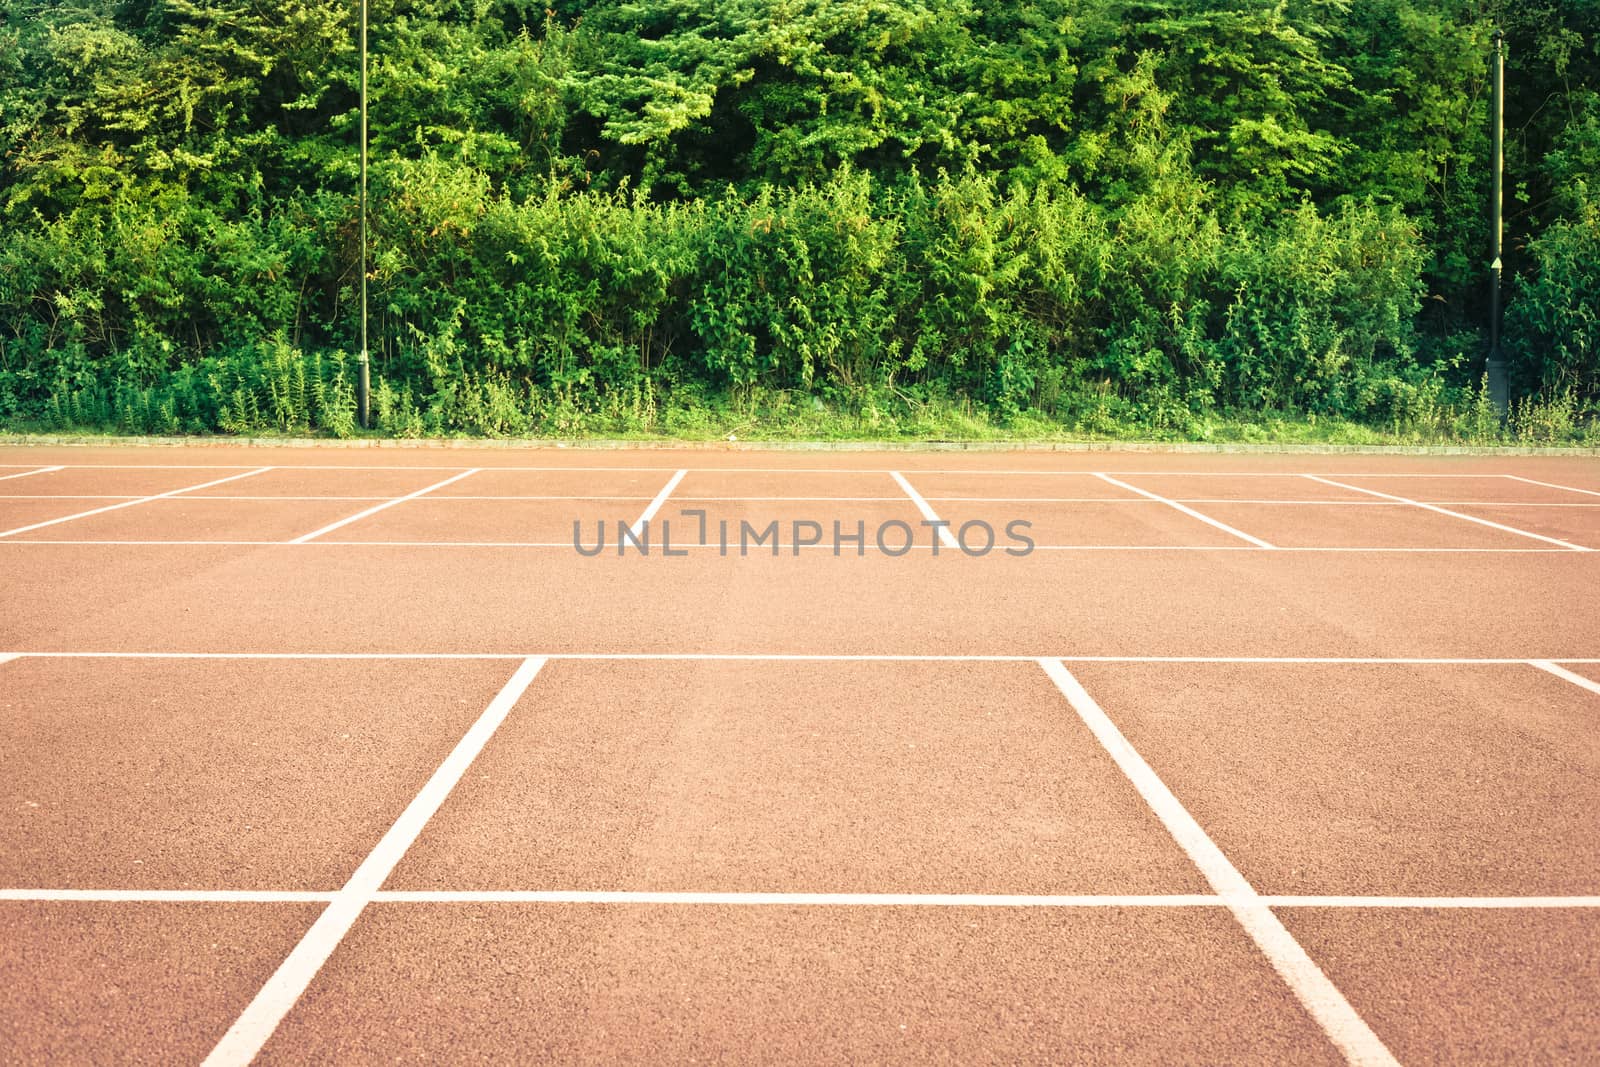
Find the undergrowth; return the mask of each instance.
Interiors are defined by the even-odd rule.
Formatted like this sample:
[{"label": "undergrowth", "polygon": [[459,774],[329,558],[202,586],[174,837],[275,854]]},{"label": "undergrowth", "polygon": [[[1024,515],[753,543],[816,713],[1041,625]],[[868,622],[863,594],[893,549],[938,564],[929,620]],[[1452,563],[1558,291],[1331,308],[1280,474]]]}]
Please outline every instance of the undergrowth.
[{"label": "undergrowth", "polygon": [[42,420],[8,420],[4,427],[15,432],[425,438],[584,438],[716,440],[1129,441],[1359,445],[1571,446],[1600,444],[1600,409],[1581,403],[1571,389],[1516,399],[1505,421],[1496,415],[1484,381],[1469,389],[1450,389],[1440,376],[1429,377],[1385,399],[1386,420],[1361,421],[1303,411],[1228,411],[1208,404],[1199,411],[1160,395],[1150,402],[1127,398],[1105,381],[1082,382],[1004,414],[965,395],[869,384],[830,395],[754,386],[713,391],[698,383],[644,381],[624,390],[595,395],[549,387],[506,373],[473,373],[447,360],[436,362],[424,384],[389,376],[373,365],[369,430],[358,427],[355,358],[345,353],[302,353],[281,342],[260,346],[250,359],[209,360],[178,368],[156,386],[65,387],[51,395]]}]

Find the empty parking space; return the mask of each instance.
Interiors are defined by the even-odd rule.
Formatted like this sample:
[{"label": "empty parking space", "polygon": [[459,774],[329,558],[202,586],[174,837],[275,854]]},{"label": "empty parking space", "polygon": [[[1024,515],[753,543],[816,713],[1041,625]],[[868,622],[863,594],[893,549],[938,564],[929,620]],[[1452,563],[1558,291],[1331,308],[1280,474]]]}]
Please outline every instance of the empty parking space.
[{"label": "empty parking space", "polygon": [[345,880],[492,696],[508,671],[498,662],[402,662],[23,659],[0,665],[0,811],[0,886],[21,888],[334,889]]},{"label": "empty parking space", "polygon": [[210,497],[253,496],[291,499],[309,497],[325,497],[381,500],[400,496],[423,489],[465,468],[413,469],[367,469],[300,467],[276,467],[235,483],[226,483],[195,491],[192,495],[196,498]]},{"label": "empty parking space", "polygon": [[349,513],[348,520],[313,536],[317,541],[570,546],[602,523],[611,533],[610,543],[615,543],[617,526],[634,527],[672,480],[672,473],[636,477],[612,472],[584,472],[583,480],[568,479],[558,485],[537,478],[545,472],[500,472],[475,470],[414,498]]},{"label": "empty parking space", "polygon": [[1452,505],[1452,509],[1475,517],[1593,549],[1600,549],[1600,508],[1586,504],[1568,505],[1508,506],[1466,505]]},{"label": "empty parking space", "polygon": [[1600,702],[1592,693],[1529,666],[1455,666],[1247,664],[1089,664],[1073,669],[1117,725],[1257,890],[1267,894],[1520,895],[1600,894],[1600,838],[1592,832],[1600,800]]},{"label": "empty parking space", "polygon": [[551,469],[504,469],[483,468],[470,477],[435,490],[430,496],[447,497],[475,496],[494,497],[572,497],[619,498],[649,501],[675,472],[670,470],[590,468],[569,470]]},{"label": "empty parking space", "polygon": [[615,888],[696,891],[991,893],[1178,892],[1202,890],[1205,885],[1034,664],[1011,664],[565,661],[551,664],[395,873],[392,888],[595,889]]},{"label": "empty parking space", "polygon": [[316,916],[317,904],[111,903],[0,901],[0,1059],[7,1063],[199,1063]]},{"label": "empty parking space", "polygon": [[372,907],[265,1049],[262,1063],[472,1060],[476,1062],[846,1062],[909,1063],[1118,1062],[1337,1063],[1339,1056],[1223,911],[718,907],[435,905],[405,904]]},{"label": "empty parking space", "polygon": [[[949,522],[952,533],[974,550],[982,547],[991,529],[998,549],[1022,545],[1018,538],[1027,538],[1037,546],[1130,547],[1253,547],[1250,542],[1157,501],[1142,499],[1135,501],[1091,501],[1068,503],[1021,501],[1005,503],[979,503],[952,501],[933,503],[940,517]],[[974,526],[963,535],[961,530],[969,524]]]},{"label": "empty parking space", "polygon": [[1600,499],[1566,489],[1495,475],[1444,477],[1415,476],[1411,477],[1375,477],[1328,475],[1328,479],[1348,485],[1423,502],[1445,505],[1457,503],[1506,504],[1531,503],[1600,503]]},{"label": "empty parking space", "polygon": [[[4,485],[9,491],[69,496],[84,495],[135,498],[177,491],[245,473],[263,464],[240,467],[140,467],[64,466],[57,470],[44,472]],[[232,486],[250,484],[246,478],[225,484]]]},{"label": "empty parking space", "polygon": [[1283,910],[1280,917],[1395,1054],[1405,1064],[1582,1064],[1600,1061],[1600,1001],[1593,994],[1600,985],[1600,913],[1594,910],[1508,909],[1295,909]]},{"label": "empty parking space", "polygon": [[[272,586],[241,580],[218,579],[241,554],[237,546],[206,545],[138,547],[81,541],[50,545],[0,538],[0,566],[6,611],[0,611],[0,649],[118,646],[118,639],[147,641],[171,628],[175,639],[215,641],[220,629],[202,606],[219,600],[248,606],[230,616],[246,637],[253,631],[256,644],[260,644],[259,611]],[[304,602],[299,590],[290,588],[287,599]],[[190,583],[199,583],[205,590],[189,593]]]},{"label": "empty parking space", "polygon": [[865,501],[901,499],[904,494],[888,473],[883,471],[743,470],[690,470],[673,494],[676,499],[796,501],[802,503],[814,500],[850,500]]},{"label": "empty parking space", "polygon": [[[702,545],[715,551],[735,557],[781,554],[792,555],[797,551],[817,551],[845,556],[892,554],[899,555],[931,550],[937,539],[933,528],[923,526],[923,515],[908,498],[861,501],[821,499],[798,501],[691,499],[674,496],[654,515],[654,529],[659,543],[662,522],[669,523],[673,544]],[[593,545],[592,535],[585,533],[585,545]],[[592,521],[584,526],[586,532],[595,528]]]},{"label": "empty parking space", "polygon": [[989,501],[1044,500],[1085,501],[1142,499],[1136,494],[1089,473],[963,473],[907,470],[902,473],[925,499],[931,501]]},{"label": "empty parking space", "polygon": [[1282,548],[1424,548],[1523,549],[1557,547],[1543,541],[1403,503],[1376,506],[1310,503],[1293,506],[1231,502],[1196,504],[1207,515],[1250,532]]},{"label": "empty parking space", "polygon": [[1568,467],[1552,472],[1531,469],[1523,473],[1506,475],[1510,479],[1561,491],[1564,498],[1574,493],[1592,498],[1600,497],[1600,470],[1592,462],[1579,467]]},{"label": "empty parking space", "polygon": [[18,533],[18,540],[162,542],[215,541],[270,542],[283,541],[348,514],[359,502],[335,500],[300,500],[291,502],[229,499],[221,500],[184,495],[160,498]]},{"label": "empty parking space", "polygon": [[1183,502],[1206,503],[1214,501],[1370,501],[1372,497],[1357,490],[1336,487],[1314,481],[1297,474],[1232,475],[1195,473],[1175,474],[1139,474],[1114,474],[1119,481],[1166,498]]},{"label": "empty parking space", "polygon": [[[19,531],[36,524],[48,522],[116,502],[107,500],[51,499],[0,499],[0,535],[12,531]],[[20,532],[10,536],[21,536]]]},{"label": "empty parking space", "polygon": [[[614,531],[618,522],[628,526],[637,520],[646,502],[601,500],[544,500],[464,498],[438,499],[429,496],[405,502],[340,527],[316,538],[328,542],[385,542],[534,544],[562,546],[574,544],[574,523],[591,539],[597,522]],[[316,524],[307,524],[303,532],[310,532]]]}]

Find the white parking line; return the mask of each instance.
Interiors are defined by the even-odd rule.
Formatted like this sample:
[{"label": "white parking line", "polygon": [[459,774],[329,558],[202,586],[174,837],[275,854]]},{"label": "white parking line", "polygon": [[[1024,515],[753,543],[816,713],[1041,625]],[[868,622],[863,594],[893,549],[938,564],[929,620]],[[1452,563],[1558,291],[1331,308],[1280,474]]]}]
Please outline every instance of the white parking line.
[{"label": "white parking line", "polygon": [[[1432,501],[1442,506],[1457,507],[1488,507],[1510,509],[1600,509],[1600,503],[1565,501],[1557,502],[1535,501],[1506,501],[1465,500],[1461,501]],[[1384,501],[1373,501],[1374,504],[1383,505]]]},{"label": "white parking line", "polygon": [[[531,657],[543,660],[763,662],[1025,663],[1039,663],[1041,656],[1020,654],[768,653],[652,652],[611,651],[607,652],[315,652],[98,650],[94,651],[20,650],[0,654],[20,658],[59,659],[298,660],[522,660]],[[1119,655],[1069,655],[1046,655],[1048,660],[1075,663],[1291,665],[1458,666],[1519,666],[1539,663],[1600,664],[1600,658],[1568,657],[1382,657]]]},{"label": "white parking line", "polygon": [[687,469],[679,469],[669,480],[650,502],[638,518],[628,530],[636,540],[646,528],[646,524],[652,519],[687,473]]},{"label": "white parking line", "polygon": [[888,472],[928,522],[935,523],[939,535],[940,543],[949,548],[960,549],[961,545],[955,534],[950,531],[948,522],[941,519],[929,503],[898,470]]},{"label": "white parking line", "polygon": [[1308,474],[1303,477],[1323,484],[1364,493],[1413,506],[1444,515],[1516,535],[1541,541],[1572,550],[1588,552],[1592,550],[1583,546],[1476,517],[1465,513],[1454,511],[1432,504],[1336,481],[1317,475]]},{"label": "white parking line", "polygon": [[850,503],[901,503],[905,500],[902,495],[887,496],[685,496],[681,495],[675,498],[679,502],[757,503],[779,502]]},{"label": "white parking line", "polygon": [[1392,1054],[1252,887],[1060,661],[1044,659],[1038,662],[1057,687],[1217,893],[1226,899],[1229,910],[1350,1064],[1399,1066]]},{"label": "white parking line", "polygon": [[[1432,546],[1276,546],[1265,550],[1252,545],[1186,545],[1034,544],[1033,552],[1246,553],[1269,551],[1280,554],[1311,553],[1350,554],[1472,554],[1487,555],[1572,554],[1571,548],[1537,548]],[[304,542],[311,548],[342,549],[378,548],[513,549],[558,549],[573,551],[571,542],[483,541],[342,540]],[[199,540],[53,539],[0,540],[0,546],[192,547],[196,546],[281,547],[301,544],[293,541],[226,539]],[[719,551],[719,544],[690,542],[673,547],[689,551]],[[809,551],[832,552],[832,544],[825,542],[798,546]],[[919,542],[907,546],[910,552],[931,551],[932,545]],[[869,542],[864,551],[875,554],[884,551]],[[627,556],[641,556],[646,553],[630,548]],[[761,558],[761,553],[751,550],[751,558]],[[989,556],[1001,557],[998,550]]]},{"label": "white parking line", "polygon": [[544,665],[544,659],[528,658],[521,665],[351,877],[206,1058],[207,1067],[242,1067],[254,1058],[371,901],[373,897]]},{"label": "white parking line", "polygon": [[[837,893],[495,890],[437,891],[380,891],[372,897],[375,903],[470,903],[539,904],[554,903],[689,906],[924,907],[1079,908],[1156,908],[1229,907],[1235,902],[1220,894],[1072,895],[866,893]],[[1250,905],[1280,908],[1489,909],[1600,909],[1600,896],[1457,897],[1258,895],[1247,899]]]},{"label": "white parking line", "polygon": [[[1007,497],[923,496],[930,503],[1089,505],[1134,505],[1147,507],[1166,502],[1142,497]],[[1398,501],[1375,499],[1298,499],[1200,498],[1172,497],[1173,502],[1194,505],[1209,504],[1320,507],[1395,508],[1409,506]],[[677,494],[672,499],[679,503],[765,503],[788,502],[825,503],[903,503],[905,494],[890,496],[688,496]],[[640,495],[616,495],[450,494],[431,497],[432,502],[648,502],[653,498]],[[378,502],[393,499],[382,495],[274,495],[206,494],[206,501],[265,502]],[[1600,503],[1572,501],[1442,500],[1431,503],[1451,507],[1488,507],[1512,509],[1600,509]],[[138,500],[139,494],[64,494],[0,492],[0,500]]]},{"label": "white parking line", "polygon": [[1600,497],[1600,491],[1577,488],[1528,478],[1514,475],[1504,475],[1503,477],[1533,485],[1561,490],[1591,496]]},{"label": "white parking line", "polygon": [[28,477],[34,475],[62,470],[62,466],[48,466],[32,470],[28,470],[12,474],[0,475],[0,481],[3,481]]},{"label": "white parking line", "polygon": [[234,495],[208,494],[204,499],[218,501],[275,503],[280,502],[320,502],[324,501],[346,503],[387,501],[393,498],[387,495]]},{"label": "white parking line", "polygon": [[1382,501],[1354,500],[1249,499],[1229,498],[1189,498],[1181,497],[1163,498],[1150,496],[1128,497],[968,497],[927,496],[929,502],[947,502],[1035,504],[1137,505],[1147,507],[1156,504],[1182,503],[1187,504],[1246,504],[1279,505],[1332,504],[1362,506],[1395,506]]},{"label": "white parking line", "polygon": [[[1053,909],[1127,908],[1205,908],[1230,906],[1230,899],[1218,894],[1076,894],[1072,895],[821,892],[505,890],[381,890],[370,895],[371,904],[563,904],[754,907],[771,906],[812,907],[1038,908]],[[1600,896],[1451,896],[1258,895],[1249,902],[1274,908],[1480,910],[1600,910]],[[331,903],[339,894],[331,891],[0,888],[0,902],[125,903],[235,903],[240,904]]]},{"label": "white parking line", "polygon": [[970,894],[935,894],[848,892],[642,891],[565,891],[561,890],[447,891],[385,891],[374,894],[374,903],[420,903],[597,904],[691,906],[909,907],[1095,908],[1100,907],[1203,907],[1223,905],[1222,897],[1204,894],[1092,895]]},{"label": "white parking line", "polygon": [[1104,473],[1095,473],[1097,477],[1108,483],[1166,505],[1222,531],[1263,549],[1273,549],[1277,547],[1266,541],[1243,532],[1175,500],[1170,499],[1120,480]]},{"label": "white parking line", "polygon": [[261,474],[274,468],[262,467],[250,471],[158,494],[141,497],[8,530],[0,533],[0,539],[46,527],[149,502],[173,497],[217,485]]},{"label": "white parking line", "polygon": [[616,495],[596,494],[568,495],[540,494],[494,494],[488,495],[448,494],[434,498],[440,502],[469,501],[524,501],[535,502],[546,501],[553,502],[566,501],[649,502],[652,497],[636,494]]},{"label": "white parking line", "polygon": [[1264,895],[1258,898],[1261,903],[1278,908],[1346,908],[1506,910],[1517,909],[1600,909],[1600,896],[1577,896],[1481,897],[1459,896],[1424,897],[1402,896],[1386,897],[1291,895]]},{"label": "white parking line", "polygon": [[1572,684],[1600,695],[1600,683],[1564,668],[1549,660],[1529,660],[1530,665],[1547,672]]},{"label": "white parking line", "polygon": [[331,892],[254,890],[173,890],[151,889],[68,889],[0,888],[0,901],[11,902],[154,903],[259,903],[263,904],[331,902],[337,894]]},{"label": "white parking line", "polygon": [[291,544],[304,544],[324,535],[406,501],[413,500],[435,490],[460,480],[478,472],[481,468],[474,468],[462,472],[429,486],[397,498],[389,499],[377,505],[284,543]]}]

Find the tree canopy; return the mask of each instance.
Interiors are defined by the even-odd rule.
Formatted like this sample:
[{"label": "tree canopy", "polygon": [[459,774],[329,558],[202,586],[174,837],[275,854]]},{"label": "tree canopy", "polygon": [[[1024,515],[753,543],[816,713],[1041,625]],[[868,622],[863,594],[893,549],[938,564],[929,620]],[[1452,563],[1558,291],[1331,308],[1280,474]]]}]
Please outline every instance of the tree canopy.
[{"label": "tree canopy", "polygon": [[[378,370],[399,427],[515,429],[556,403],[582,410],[666,391],[799,389],[836,403],[879,395],[967,397],[1006,418],[1028,408],[1066,416],[1109,397],[1162,421],[1214,409],[1320,411],[1383,419],[1441,387],[1470,390],[1481,373],[1486,309],[1489,35],[1507,33],[1508,332],[1519,389],[1600,401],[1600,0],[1028,0],[991,4],[956,0],[373,0],[371,10],[372,285]],[[147,428],[202,429],[266,421],[286,373],[343,404],[358,278],[356,5],[350,0],[0,0],[0,419],[118,419]],[[463,415],[465,397],[501,397],[516,418]]]}]

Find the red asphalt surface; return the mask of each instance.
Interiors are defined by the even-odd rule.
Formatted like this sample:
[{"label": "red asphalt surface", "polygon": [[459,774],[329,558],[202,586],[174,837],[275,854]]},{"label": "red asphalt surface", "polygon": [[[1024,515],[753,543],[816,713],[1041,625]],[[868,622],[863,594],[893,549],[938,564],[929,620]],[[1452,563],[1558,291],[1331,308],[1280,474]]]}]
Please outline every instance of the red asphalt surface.
[{"label": "red asphalt surface", "polygon": [[[1600,1063],[1600,461],[1594,458],[665,450],[1,447],[0,460],[0,1063],[753,1062]],[[649,515],[650,552],[617,551],[616,533]],[[777,539],[740,553],[739,536],[777,522]],[[1034,550],[1006,536],[1019,519]]]}]

